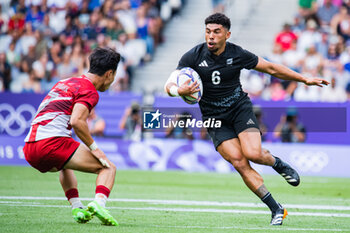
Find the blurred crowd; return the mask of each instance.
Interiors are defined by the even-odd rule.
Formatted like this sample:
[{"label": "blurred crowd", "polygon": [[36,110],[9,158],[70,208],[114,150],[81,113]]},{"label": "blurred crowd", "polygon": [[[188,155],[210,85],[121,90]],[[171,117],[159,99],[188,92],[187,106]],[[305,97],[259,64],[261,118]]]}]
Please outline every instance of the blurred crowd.
[{"label": "blurred crowd", "polygon": [[77,76],[87,71],[87,56],[91,50],[98,46],[102,47],[107,46],[113,48],[122,55],[122,60],[119,65],[116,80],[117,80],[111,88],[114,91],[128,90],[132,79],[133,70],[144,63],[151,60],[155,49],[163,40],[162,35],[162,30],[166,22],[181,9],[184,0],[1,0],[0,11],[0,91],[9,91],[17,93],[31,92],[36,93],[45,93],[58,81],[73,76]]},{"label": "blurred crowd", "polygon": [[275,37],[273,48],[271,53],[265,57],[267,60],[285,65],[294,70],[303,74],[307,77],[324,77],[332,83],[327,87],[322,88],[316,87],[309,87],[301,83],[285,81],[272,77],[261,78],[266,75],[255,71],[243,71],[242,84],[246,92],[248,92],[252,99],[261,99],[275,101],[290,100],[312,102],[343,102],[350,101],[350,0],[298,0],[300,9],[296,12],[293,23],[285,23],[282,30]]}]

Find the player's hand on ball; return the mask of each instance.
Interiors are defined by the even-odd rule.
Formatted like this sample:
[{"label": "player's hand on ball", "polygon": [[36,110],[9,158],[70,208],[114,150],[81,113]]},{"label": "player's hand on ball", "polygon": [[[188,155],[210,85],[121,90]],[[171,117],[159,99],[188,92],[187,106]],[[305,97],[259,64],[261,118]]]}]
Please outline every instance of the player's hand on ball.
[{"label": "player's hand on ball", "polygon": [[102,165],[104,167],[110,168],[108,167],[110,167],[108,158],[106,156],[103,151],[98,148],[95,150],[91,151],[91,152],[99,161]]},{"label": "player's hand on ball", "polygon": [[304,83],[309,86],[315,85],[321,87],[323,87],[323,85],[327,85],[326,86],[330,83],[327,80],[318,78],[311,78],[313,79],[309,79]]},{"label": "player's hand on ball", "polygon": [[187,79],[178,89],[178,92],[180,96],[190,96],[194,98],[196,98],[195,97],[191,95],[197,92],[200,91],[199,86],[200,84],[196,81],[190,84],[189,84],[191,81],[191,79]]}]

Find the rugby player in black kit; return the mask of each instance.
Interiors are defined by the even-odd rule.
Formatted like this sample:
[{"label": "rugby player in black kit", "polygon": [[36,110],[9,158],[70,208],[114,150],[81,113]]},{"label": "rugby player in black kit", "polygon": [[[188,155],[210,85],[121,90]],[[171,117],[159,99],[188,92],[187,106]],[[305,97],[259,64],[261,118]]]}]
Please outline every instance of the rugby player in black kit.
[{"label": "rugby player in black kit", "polygon": [[176,84],[176,78],[180,68],[191,67],[199,74],[202,80],[204,92],[199,104],[204,120],[211,118],[219,119],[223,122],[221,128],[208,128],[208,132],[217,150],[225,160],[232,164],[239,173],[247,186],[253,192],[268,206],[272,213],[271,225],[281,225],[287,214],[286,209],[276,202],[263,183],[263,178],[250,166],[249,161],[260,164],[270,166],[286,179],[289,184],[296,186],[300,183],[299,175],[291,166],[261,147],[261,138],[258,123],[254,115],[250,99],[242,89],[239,78],[241,69],[252,69],[269,74],[281,79],[302,82],[306,84],[319,86],[328,85],[328,81],[317,78],[307,78],[293,71],[282,65],[269,62],[234,44],[226,41],[230,36],[231,19],[220,13],[215,13],[205,19],[206,30],[205,35],[206,43],[199,44],[183,55],[176,70],[171,74],[165,85],[166,92],[171,96],[189,96],[198,91],[199,84],[186,82],[178,88]]}]

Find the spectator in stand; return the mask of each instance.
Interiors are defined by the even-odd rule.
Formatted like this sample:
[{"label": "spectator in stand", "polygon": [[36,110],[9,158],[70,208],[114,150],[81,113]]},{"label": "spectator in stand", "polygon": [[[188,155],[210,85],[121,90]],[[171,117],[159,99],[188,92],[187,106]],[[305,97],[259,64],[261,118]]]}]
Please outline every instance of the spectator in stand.
[{"label": "spectator in stand", "polygon": [[319,8],[317,12],[317,16],[320,22],[322,28],[323,28],[328,31],[330,28],[330,23],[333,17],[337,14],[339,10],[337,6],[333,4],[332,0],[324,0],[324,2],[322,6],[320,7]]},{"label": "spectator in stand", "polygon": [[162,42],[163,40],[161,33],[163,27],[163,23],[159,13],[160,9],[160,5],[159,1],[155,0],[148,0],[150,1],[143,3],[146,5],[147,11],[147,18],[149,18],[149,26],[148,30],[149,34],[153,37],[154,42],[154,46],[156,46]]},{"label": "spectator in stand", "polygon": [[41,93],[41,88],[40,81],[41,79],[36,77],[36,72],[32,69],[30,69],[29,72],[29,76],[27,81],[23,83],[23,86],[22,93]]},{"label": "spectator in stand", "polygon": [[330,44],[328,48],[328,51],[327,56],[324,60],[323,65],[323,75],[324,77],[328,77],[332,76],[340,69],[342,69],[342,65],[339,59],[340,55],[340,50],[337,44]]},{"label": "spectator in stand", "polygon": [[129,0],[121,0],[120,3],[115,4],[115,8],[117,16],[126,33],[128,37],[128,38],[132,39],[136,38],[137,28],[136,22],[135,20],[134,13],[131,7],[130,2]]},{"label": "spectator in stand", "polygon": [[297,47],[299,52],[304,53],[306,53],[308,48],[309,48],[312,46],[316,45],[321,42],[322,38],[321,33],[317,31],[317,23],[313,20],[311,19],[306,22],[306,29],[302,32],[301,33],[298,39]]},{"label": "spectator in stand", "polygon": [[12,66],[19,66],[19,65],[21,58],[20,54],[15,50],[15,45],[16,45],[15,41],[12,41],[10,44],[9,48],[6,53],[6,59],[8,63]]},{"label": "spectator in stand", "polygon": [[281,64],[282,62],[282,57],[283,51],[281,45],[277,43],[274,43],[272,51],[267,57],[267,59],[271,62],[277,63]]},{"label": "spectator in stand", "polygon": [[74,67],[75,71],[76,69],[78,74],[83,73],[84,62],[85,56],[83,52],[83,45],[80,43],[76,43],[72,45],[74,46],[73,47],[72,52],[70,56],[70,58],[71,62]]},{"label": "spectator in stand", "polygon": [[320,100],[320,92],[319,88],[314,88],[304,85],[299,85],[299,83],[295,91],[294,92],[293,98],[295,101],[302,102],[319,102]]},{"label": "spectator in stand", "polygon": [[[329,33],[324,30],[322,30],[321,35],[321,41],[316,45],[317,47],[317,51],[324,57],[326,57],[328,53],[328,49],[330,41],[335,39],[335,35],[331,35],[330,37]],[[336,39],[337,41],[337,36]]]},{"label": "spectator in stand", "polygon": [[56,3],[51,6],[49,13],[49,23],[50,29],[51,27],[56,34],[57,34],[61,33],[64,29],[66,25],[65,24],[65,20],[66,12],[62,10],[59,10],[56,4],[58,3]]},{"label": "spectator in stand", "polygon": [[103,136],[106,125],[105,120],[97,114],[96,113],[95,108],[93,108],[90,113],[87,119],[87,122],[89,130],[91,135],[96,136]]},{"label": "spectator in stand", "polygon": [[23,13],[19,12],[17,12],[11,17],[8,23],[8,31],[10,35],[13,32],[19,35],[22,35],[23,32],[25,27],[25,16]]},{"label": "spectator in stand", "polygon": [[57,73],[56,69],[53,69],[45,78],[40,81],[41,88],[41,92],[44,93],[45,93],[49,92],[52,88],[60,79],[57,75]]},{"label": "spectator in stand", "polygon": [[114,0],[105,0],[101,7],[101,13],[102,13],[104,17],[111,18],[114,16],[113,1]]},{"label": "spectator in stand", "polygon": [[307,50],[307,52],[303,60],[302,61],[302,73],[307,74],[315,74],[318,76],[319,76],[324,64],[324,60],[322,56],[317,52],[316,47],[315,45],[311,45]]},{"label": "spectator in stand", "polygon": [[24,83],[28,82],[29,78],[29,73],[31,69],[29,65],[28,66],[28,61],[24,59],[20,60],[18,75],[13,76],[13,78],[10,85],[10,91],[16,93],[20,93],[23,91]]},{"label": "spectator in stand", "polygon": [[137,9],[137,19],[136,17],[137,31],[138,37],[145,41],[147,49],[147,53],[144,58],[148,62],[151,58],[153,54],[154,46],[154,41],[152,37],[151,35],[150,37],[149,28],[150,21],[147,17],[146,19],[146,6],[147,5],[143,4]]},{"label": "spectator in stand", "polygon": [[6,91],[8,91],[10,87],[11,77],[11,68],[10,64],[6,61],[6,53],[4,52],[0,52],[0,86]]},{"label": "spectator in stand", "polygon": [[78,75],[78,69],[71,59],[71,53],[70,49],[66,49],[68,50],[63,54],[62,64],[61,62],[57,67],[57,74],[61,79],[65,79],[76,75],[77,73]]},{"label": "spectator in stand", "polygon": [[213,13],[224,13],[225,9],[225,0],[212,0],[212,5]]},{"label": "spectator in stand", "polygon": [[347,96],[346,92],[344,88],[337,85],[336,79],[333,77],[331,80],[331,84],[329,88],[326,88],[322,89],[321,96],[321,101],[324,102],[343,102],[347,101]]},{"label": "spectator in stand", "polygon": [[0,34],[4,33],[7,29],[7,27],[6,23],[8,20],[8,15],[5,13],[3,11],[2,5],[0,5]]},{"label": "spectator in stand", "polygon": [[307,18],[315,14],[316,14],[318,8],[317,1],[318,0],[299,0],[299,13],[302,17]]},{"label": "spectator in stand", "polygon": [[240,78],[241,82],[244,92],[248,93],[249,97],[252,99],[259,99],[265,87],[265,84],[268,79],[264,79],[265,74],[261,72],[254,71],[242,70]]},{"label": "spectator in stand", "polygon": [[40,55],[47,52],[47,48],[48,46],[47,42],[44,38],[42,33],[38,30],[37,29],[34,33],[35,38],[37,42],[35,46],[35,51],[36,57],[40,57]]},{"label": "spectator in stand", "polygon": [[27,56],[30,45],[31,46],[35,46],[37,42],[35,36],[32,26],[30,22],[29,22],[25,24],[25,29],[23,34],[20,38],[17,43],[18,48],[20,53]]},{"label": "spectator in stand", "polygon": [[301,63],[304,54],[297,50],[297,41],[295,40],[291,42],[291,44],[289,50],[285,51],[282,55],[282,63],[291,69],[297,72],[300,72],[301,70]]},{"label": "spectator in stand", "polygon": [[26,14],[25,22],[28,23],[28,21],[32,25],[34,30],[38,28],[41,23],[43,22],[44,14],[40,9],[40,2],[38,1],[36,2],[31,4],[30,9]]},{"label": "spectator in stand", "polygon": [[120,23],[117,17],[113,17],[115,18],[109,18],[107,19],[106,30],[106,35],[108,38],[109,36],[111,40],[116,41],[117,41],[120,34],[124,33],[124,31],[121,24]]},{"label": "spectator in stand", "polygon": [[289,107],[287,110],[286,115],[281,116],[281,120],[275,128],[274,132],[274,136],[279,139],[283,142],[294,142],[292,143],[301,142],[305,142],[306,138],[306,130],[302,123],[298,122],[298,111],[293,107]]},{"label": "spectator in stand", "polygon": [[283,86],[280,81],[276,78],[272,78],[271,85],[264,89],[264,90],[262,94],[262,98],[265,100],[276,101],[282,101],[288,99],[289,99],[289,97]]},{"label": "spectator in stand", "polygon": [[53,39],[52,37],[52,45],[49,51],[49,60],[55,64],[57,66],[61,61],[61,57],[63,54],[63,47],[64,47],[58,39],[58,37],[54,37]]},{"label": "spectator in stand", "polygon": [[32,66],[34,73],[35,79],[36,77],[39,81],[40,80],[44,79],[51,75],[52,70],[53,72],[54,64],[50,61],[48,60],[48,56],[46,52],[42,54],[39,59],[34,62]]},{"label": "spectator in stand", "polygon": [[346,40],[348,40],[350,36],[350,17],[347,6],[344,3],[340,8],[338,14],[334,15],[332,19],[330,24],[331,28],[331,33],[340,35],[344,40],[346,43]]},{"label": "spectator in stand", "polygon": [[129,140],[136,141],[140,141],[142,136],[142,122],[140,110],[140,106],[137,102],[133,102],[130,107],[126,109],[122,118],[120,122],[120,129],[125,130],[124,139]]},{"label": "spectator in stand", "polygon": [[285,23],[283,27],[283,30],[277,35],[275,39],[275,43],[279,44],[284,52],[290,49],[292,43],[297,40],[297,36],[293,32],[291,29],[291,25],[287,23]]}]

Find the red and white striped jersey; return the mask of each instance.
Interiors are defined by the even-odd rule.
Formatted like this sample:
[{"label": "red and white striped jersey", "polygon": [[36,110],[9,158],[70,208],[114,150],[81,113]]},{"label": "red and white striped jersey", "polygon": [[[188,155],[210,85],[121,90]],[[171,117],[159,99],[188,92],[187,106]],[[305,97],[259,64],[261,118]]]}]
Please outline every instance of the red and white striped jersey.
[{"label": "red and white striped jersey", "polygon": [[73,108],[76,103],[84,104],[90,110],[97,104],[99,99],[99,95],[91,81],[86,76],[82,75],[81,77],[74,77],[60,81],[54,86],[41,103],[36,114],[33,121],[32,121],[30,130],[24,141],[27,142],[33,142],[52,137],[71,137],[72,134],[71,129],[70,120]]}]

